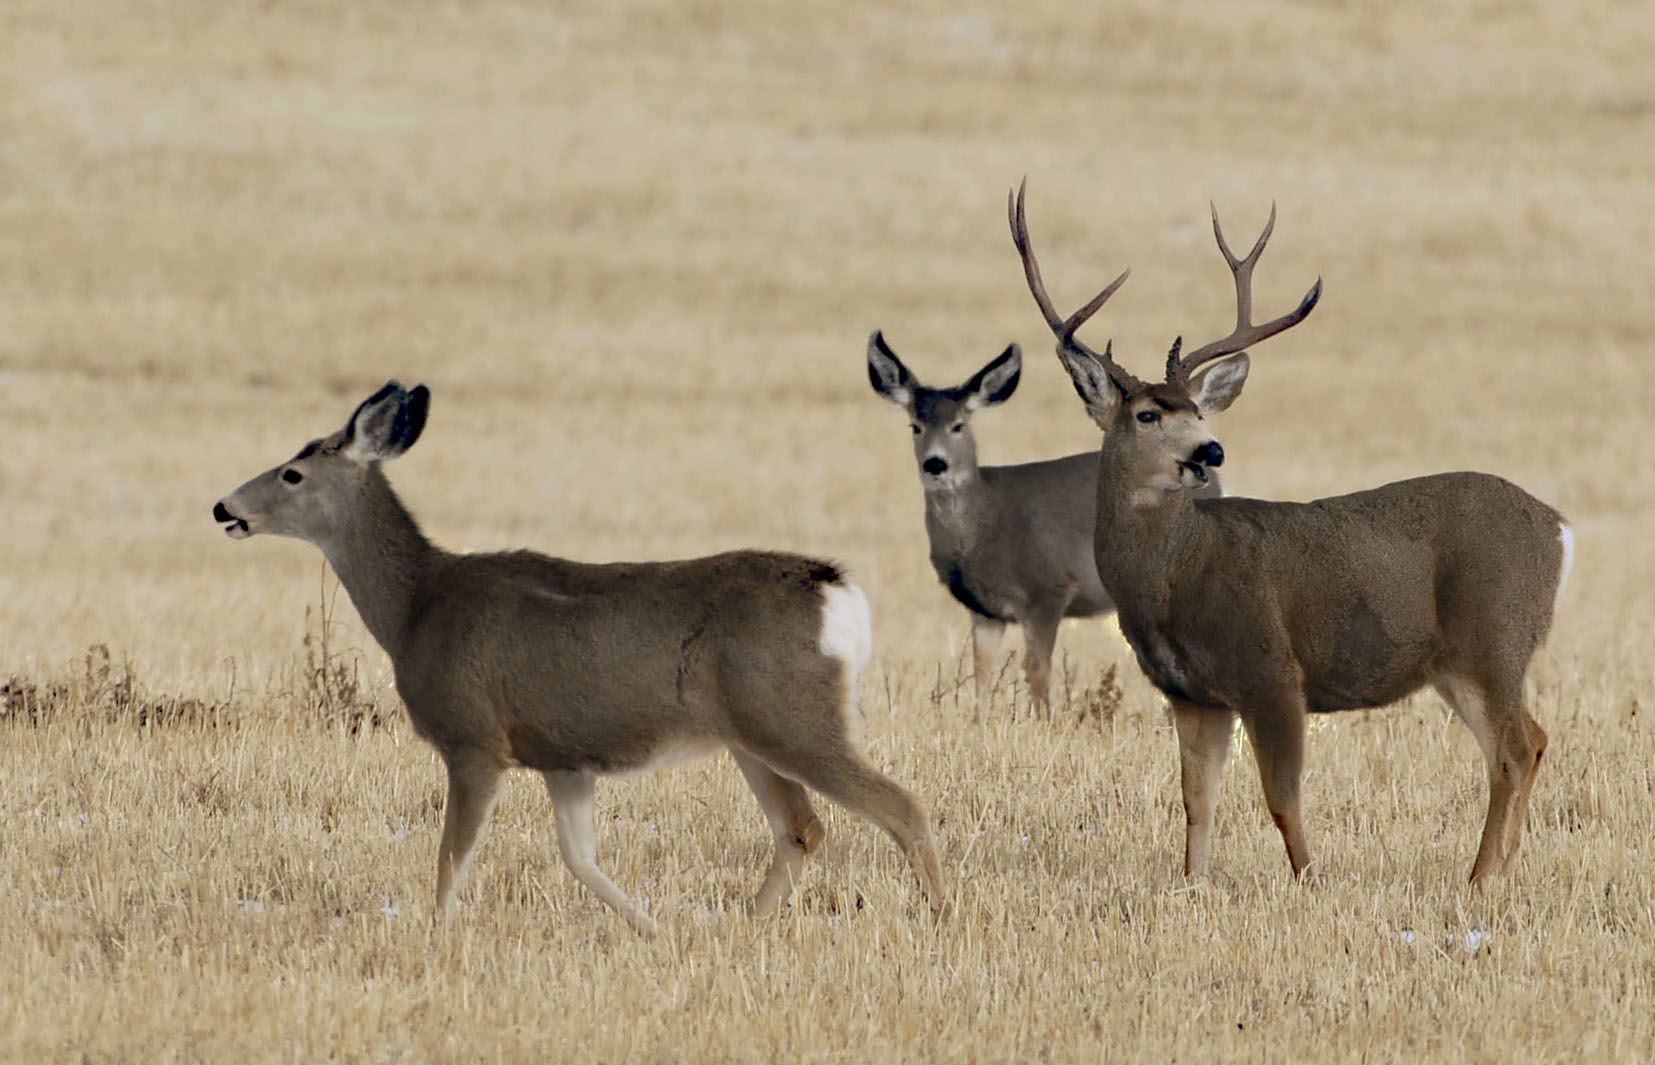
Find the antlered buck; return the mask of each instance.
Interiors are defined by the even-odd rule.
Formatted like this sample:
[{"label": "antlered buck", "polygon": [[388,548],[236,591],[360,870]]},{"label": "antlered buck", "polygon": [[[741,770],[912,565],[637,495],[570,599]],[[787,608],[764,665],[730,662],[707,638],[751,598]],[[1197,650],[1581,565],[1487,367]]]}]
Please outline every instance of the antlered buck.
[{"label": "antlered buck", "polygon": [[1169,698],[1177,730],[1187,822],[1186,875],[1206,873],[1217,796],[1238,715],[1252,742],[1268,808],[1282,835],[1295,876],[1311,862],[1299,811],[1307,713],[1381,706],[1431,684],[1473,732],[1486,760],[1490,799],[1483,835],[1469,878],[1474,882],[1509,868],[1518,850],[1525,812],[1548,737],[1523,706],[1525,671],[1549,628],[1571,558],[1571,533],[1558,512],[1501,478],[1467,471],[1420,477],[1353,494],[1303,503],[1194,496],[1224,455],[1203,416],[1226,409],[1240,393],[1250,365],[1243,350],[1303,321],[1320,297],[1319,280],[1294,311],[1260,325],[1252,323],[1251,275],[1274,225],[1274,213],[1249,255],[1238,261],[1228,248],[1214,211],[1214,233],[1235,280],[1238,325],[1230,335],[1182,356],[1175,341],[1161,382],[1143,382],[1074,335],[1126,279],[1124,274],[1067,319],[1057,312],[1044,287],[1029,239],[1021,187],[1007,206],[1030,290],[1058,341],[1057,350],[1093,420],[1104,430],[1097,489],[1096,562],[1142,670]]},{"label": "antlered buck", "polygon": [[561,856],[576,878],[644,934],[655,922],[595,865],[594,782],[598,775],[645,770],[728,747],[773,829],[775,854],[753,908],[766,913],[787,898],[808,854],[825,838],[806,785],[885,828],[906,855],[934,911],[945,903],[939,867],[925,811],[906,791],[868,764],[858,749],[860,679],[871,649],[867,599],[834,565],[789,554],[747,551],[677,562],[588,565],[528,552],[454,554],[429,542],[400,502],[380,468],[415,444],[426,421],[429,392],[391,382],[363,402],[340,431],[306,445],[293,458],[250,480],[215,506],[214,516],[234,539],[267,532],[307,540],[322,549],[366,625],[391,658],[397,687],[417,733],[436,747],[448,770],[448,791],[437,868],[437,912],[448,915],[505,770],[516,765],[540,771],[553,805]]}]

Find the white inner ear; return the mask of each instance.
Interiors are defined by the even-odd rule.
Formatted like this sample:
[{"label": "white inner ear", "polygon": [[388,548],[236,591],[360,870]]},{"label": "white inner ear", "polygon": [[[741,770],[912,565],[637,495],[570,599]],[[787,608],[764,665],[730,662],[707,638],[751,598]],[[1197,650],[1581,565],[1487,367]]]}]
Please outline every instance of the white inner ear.
[{"label": "white inner ear", "polygon": [[870,353],[869,366],[878,375],[879,381],[878,394],[890,402],[899,406],[908,407],[912,401],[912,392],[910,387],[900,384],[901,377],[897,370],[874,348]]},{"label": "white inner ear", "polygon": [[389,435],[396,413],[394,408],[382,403],[358,412],[354,419],[350,441],[341,450],[341,454],[352,461],[362,464],[381,460],[386,457],[385,437]]},{"label": "white inner ear", "polygon": [[1021,356],[1010,359],[983,378],[976,389],[966,400],[966,405],[969,410],[975,410],[1004,401],[1004,398],[991,401],[990,397],[1003,390],[1009,381],[1021,374]]},{"label": "white inner ear", "polygon": [[1191,397],[1203,415],[1222,411],[1228,408],[1240,394],[1250,368],[1250,360],[1246,353],[1241,353],[1214,365],[1199,377],[1195,394]]},{"label": "white inner ear", "polygon": [[1089,414],[1100,428],[1108,430],[1120,397],[1102,366],[1089,357],[1061,350],[1060,355],[1086,406]]},{"label": "white inner ear", "polygon": [[340,449],[340,454],[351,461],[364,465],[377,459],[377,453],[370,447],[365,444],[363,435],[358,431],[346,445]]}]

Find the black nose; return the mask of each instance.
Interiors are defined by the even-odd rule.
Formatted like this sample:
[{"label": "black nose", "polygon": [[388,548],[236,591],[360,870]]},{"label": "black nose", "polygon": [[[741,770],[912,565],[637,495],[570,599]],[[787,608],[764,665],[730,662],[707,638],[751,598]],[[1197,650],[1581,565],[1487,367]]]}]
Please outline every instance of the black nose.
[{"label": "black nose", "polygon": [[938,456],[930,456],[922,464],[922,468],[927,474],[934,475],[939,475],[947,470],[948,466],[946,460]]},{"label": "black nose", "polygon": [[213,514],[215,521],[222,523],[232,522],[236,520],[234,516],[227,509],[221,501],[216,503],[213,510]]},{"label": "black nose", "polygon": [[1224,460],[1224,453],[1220,444],[1216,441],[1210,441],[1193,450],[1189,461],[1211,467],[1221,466]]}]

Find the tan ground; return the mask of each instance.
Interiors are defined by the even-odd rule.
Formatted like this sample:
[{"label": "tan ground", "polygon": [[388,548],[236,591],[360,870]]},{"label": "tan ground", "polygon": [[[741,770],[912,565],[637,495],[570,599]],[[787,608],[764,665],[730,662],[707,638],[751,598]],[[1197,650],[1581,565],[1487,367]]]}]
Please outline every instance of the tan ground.
[{"label": "tan ground", "polygon": [[[0,13],[0,958],[0,1061],[1639,1061],[1655,1056],[1651,684],[1655,249],[1655,12],[1643,5],[1242,3],[806,5],[669,0],[618,5],[15,0]],[[1429,470],[1469,467],[1507,474],[1570,514],[1580,541],[1574,579],[1530,686],[1552,740],[1516,875],[1482,893],[1464,887],[1486,794],[1474,744],[1433,697],[1319,724],[1311,737],[1306,807],[1320,878],[1294,885],[1244,750],[1232,769],[1210,883],[1183,883],[1175,747],[1157,699],[1101,624],[1066,629],[1067,678],[1053,724],[1005,714],[977,731],[959,687],[966,620],[929,574],[905,426],[865,385],[863,344],[876,326],[929,381],[958,381],[1013,339],[1029,352],[1021,395],[978,423],[990,462],[1047,456],[1095,444],[1022,283],[1003,220],[1005,189],[1027,173],[1034,231],[1058,302],[1077,302],[1127,264],[1136,274],[1092,333],[1147,372],[1177,331],[1202,340],[1228,329],[1230,289],[1204,220],[1213,198],[1242,243],[1276,200],[1282,216],[1258,280],[1261,305],[1286,307],[1319,272],[1327,292],[1310,323],[1260,352],[1246,396],[1219,424],[1232,492],[1305,499]],[[537,782],[515,780],[480,851],[468,906],[446,934],[427,922],[442,791],[439,764],[401,720],[382,660],[341,597],[330,629],[319,553],[292,541],[228,542],[208,516],[214,499],[323,432],[390,375],[434,388],[430,427],[391,476],[431,532],[450,545],[532,547],[585,559],[685,556],[740,545],[790,546],[842,560],[874,598],[878,647],[866,694],[873,756],[932,805],[958,913],[934,928],[900,859],[874,829],[840,814],[788,917],[753,923],[738,908],[763,871],[769,834],[725,758],[602,789],[600,860],[662,918],[662,940],[640,943],[561,869]],[[1022,699],[1011,668],[1001,706]]]}]

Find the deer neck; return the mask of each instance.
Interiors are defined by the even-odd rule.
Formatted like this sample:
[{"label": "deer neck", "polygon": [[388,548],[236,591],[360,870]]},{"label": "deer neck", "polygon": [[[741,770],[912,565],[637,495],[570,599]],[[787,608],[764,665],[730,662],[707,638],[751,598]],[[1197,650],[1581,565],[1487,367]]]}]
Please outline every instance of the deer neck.
[{"label": "deer neck", "polygon": [[941,553],[955,557],[963,555],[970,550],[978,538],[987,502],[987,493],[980,472],[974,467],[956,472],[946,482],[936,483],[928,478],[924,490],[926,523],[933,545],[933,554]]},{"label": "deer neck", "polygon": [[429,542],[398,498],[376,464],[366,471],[359,496],[347,519],[326,542],[319,544],[368,630],[394,661],[397,657],[410,619],[419,582],[441,551]]},{"label": "deer neck", "polygon": [[1108,437],[1100,455],[1095,544],[1100,579],[1122,613],[1143,612],[1158,616],[1169,591],[1174,560],[1189,549],[1191,537],[1197,535],[1193,489],[1179,486],[1176,473],[1147,468],[1124,448],[1108,448]]}]

